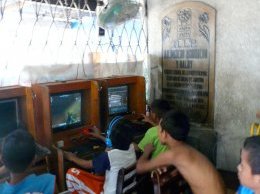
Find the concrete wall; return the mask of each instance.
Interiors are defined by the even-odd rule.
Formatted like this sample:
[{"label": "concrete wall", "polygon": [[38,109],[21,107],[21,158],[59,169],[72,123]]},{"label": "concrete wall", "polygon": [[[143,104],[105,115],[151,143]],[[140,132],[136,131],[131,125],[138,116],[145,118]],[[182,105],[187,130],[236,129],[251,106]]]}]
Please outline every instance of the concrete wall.
[{"label": "concrete wall", "polygon": [[[259,17],[260,19],[260,0],[228,0],[230,1],[221,0],[217,1],[213,0],[203,0],[201,1],[212,6],[217,10],[216,23],[216,49],[215,78],[215,93],[214,128],[218,133],[218,142],[217,167],[221,169],[236,171],[236,166],[239,161],[240,148],[242,144],[244,137],[249,136],[250,123],[257,121],[255,114],[257,110],[260,110],[260,26]],[[165,9],[176,4],[184,1],[178,0],[165,0],[161,1],[155,0],[148,0],[148,26],[149,48],[151,67],[151,79],[156,81],[152,81],[151,94],[152,99],[161,95],[161,52],[162,48],[161,33],[161,19]]]}]

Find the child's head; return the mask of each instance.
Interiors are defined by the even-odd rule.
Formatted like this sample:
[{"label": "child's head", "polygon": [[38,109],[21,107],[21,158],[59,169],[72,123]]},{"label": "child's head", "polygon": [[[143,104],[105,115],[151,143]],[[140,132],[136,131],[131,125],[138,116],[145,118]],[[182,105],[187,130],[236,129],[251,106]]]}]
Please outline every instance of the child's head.
[{"label": "child's head", "polygon": [[113,148],[123,150],[128,150],[131,143],[133,139],[133,130],[132,125],[130,121],[125,119],[120,119],[118,122],[113,125],[111,132],[110,137],[113,147]]},{"label": "child's head", "polygon": [[15,173],[21,173],[23,172],[29,167],[33,160],[35,155],[35,143],[33,138],[27,131],[19,129],[16,130],[5,137],[3,142],[2,149],[2,160],[4,164],[9,170],[10,172]]},{"label": "child's head", "polygon": [[237,168],[238,170],[238,176],[241,184],[250,188],[254,190],[259,189],[260,189],[260,136],[253,136],[245,139],[243,147],[241,153],[241,159],[240,163]]},{"label": "child's head", "polygon": [[167,112],[171,109],[169,104],[168,101],[161,99],[158,99],[154,100],[151,104],[151,113],[152,119],[156,121],[156,119],[158,123],[159,121],[165,114]]},{"label": "child's head", "polygon": [[[168,133],[173,139],[180,141],[185,141],[189,132],[190,126],[188,117],[184,114],[178,111],[172,111],[174,110],[167,112],[161,120],[159,128],[159,134],[161,134],[164,131]],[[160,140],[164,143],[161,137]],[[159,136],[160,137],[162,135],[159,135]]]}]

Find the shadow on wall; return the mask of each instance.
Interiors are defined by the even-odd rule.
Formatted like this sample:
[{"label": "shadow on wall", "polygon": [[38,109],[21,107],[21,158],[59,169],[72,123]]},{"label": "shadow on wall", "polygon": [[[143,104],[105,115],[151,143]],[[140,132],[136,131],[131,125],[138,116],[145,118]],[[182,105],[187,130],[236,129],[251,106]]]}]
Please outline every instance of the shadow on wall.
[{"label": "shadow on wall", "polygon": [[150,85],[151,90],[150,95],[150,99],[155,99],[160,98],[162,94],[162,89],[161,91],[162,85],[162,61],[161,57],[154,55],[149,55],[150,66],[151,70],[151,87]]},{"label": "shadow on wall", "polygon": [[217,133],[212,129],[204,127],[199,127],[195,125],[191,125],[191,129],[188,136],[187,141],[187,143],[198,150],[202,153],[216,166],[217,160]]}]

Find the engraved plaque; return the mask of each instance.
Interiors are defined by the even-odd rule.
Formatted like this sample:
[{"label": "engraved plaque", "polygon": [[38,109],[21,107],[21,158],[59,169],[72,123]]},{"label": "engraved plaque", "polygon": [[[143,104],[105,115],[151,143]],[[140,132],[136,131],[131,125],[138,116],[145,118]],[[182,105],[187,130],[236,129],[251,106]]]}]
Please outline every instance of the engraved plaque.
[{"label": "engraved plaque", "polygon": [[185,2],[178,4],[168,10],[162,19],[162,45],[163,61],[162,65],[163,69],[163,87],[162,92],[165,99],[169,100],[173,108],[178,108],[187,114],[192,122],[203,123],[213,125],[214,80],[215,70],[215,19],[216,11],[212,7],[200,2]]}]

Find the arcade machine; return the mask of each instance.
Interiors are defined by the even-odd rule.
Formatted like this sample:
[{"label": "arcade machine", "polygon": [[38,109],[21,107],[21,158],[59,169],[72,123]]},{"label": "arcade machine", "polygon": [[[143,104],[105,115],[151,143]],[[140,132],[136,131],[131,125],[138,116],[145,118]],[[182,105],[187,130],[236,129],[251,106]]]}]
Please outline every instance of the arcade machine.
[{"label": "arcade machine", "polygon": [[[27,87],[19,86],[11,86],[7,87],[1,87],[0,90],[0,140],[13,131],[19,128],[26,129],[31,133],[34,138],[36,138],[34,118],[33,107],[33,103],[31,89]],[[43,148],[39,145],[36,148],[36,152],[37,159],[35,164],[30,170],[36,173],[46,172],[48,169],[48,163],[47,156],[48,150]],[[0,175],[0,180],[8,177],[8,173],[7,175]]]},{"label": "arcade machine", "polygon": [[100,140],[89,137],[85,135],[85,131],[94,125],[99,126],[99,100],[98,85],[96,81],[84,80],[75,80],[71,81],[67,81],[47,83],[37,84],[32,85],[32,89],[34,94],[35,115],[36,125],[36,135],[39,142],[52,150],[53,153],[51,161],[52,171],[56,174],[58,174],[58,180],[61,191],[64,189],[65,179],[65,173],[67,168],[72,166],[74,166],[67,161],[63,160],[63,150],[77,153],[78,156],[82,158],[92,158],[94,154],[98,153],[105,149],[105,144]]},{"label": "arcade machine", "polygon": [[98,86],[95,81],[77,80],[73,81],[55,82],[50,83],[36,84],[32,85],[32,88],[35,98],[34,97],[35,113],[37,138],[44,146],[50,147],[53,145],[58,147],[68,149],[74,147],[74,144],[82,139],[82,130],[86,129],[92,125],[96,125],[99,126],[99,112]]},{"label": "arcade machine", "polygon": [[0,138],[1,138],[8,134],[15,129],[23,127],[29,130],[29,131],[35,138],[35,131],[33,111],[32,102],[32,97],[30,89],[22,86],[11,86],[9,87],[4,87],[0,88]]},{"label": "arcade machine", "polygon": [[132,121],[134,133],[134,141],[138,142],[143,136],[147,129],[152,126],[148,123],[142,122],[143,117],[142,114],[145,114],[146,110],[145,87],[145,81],[144,77],[140,76],[113,76],[111,77],[101,78],[97,80],[100,86],[100,115],[102,115],[101,120],[101,128],[103,132],[109,131],[111,121],[115,121],[117,118],[124,117]]}]

